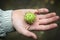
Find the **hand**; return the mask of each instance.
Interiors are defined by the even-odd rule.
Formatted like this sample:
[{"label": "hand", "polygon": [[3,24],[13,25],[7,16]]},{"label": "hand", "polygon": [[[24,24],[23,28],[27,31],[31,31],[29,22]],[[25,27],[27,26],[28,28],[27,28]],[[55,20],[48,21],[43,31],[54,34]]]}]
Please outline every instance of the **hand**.
[{"label": "hand", "polygon": [[[33,37],[31,38],[37,39],[37,37],[34,33],[29,31],[30,30],[46,30],[51,29],[57,27],[57,24],[55,23],[51,23],[59,19],[58,15],[57,17],[56,14],[57,13],[52,13],[43,15],[41,14],[42,15],[38,14],[40,15],[36,14],[36,21],[31,25],[27,24],[24,20],[24,17],[25,13],[29,11],[35,13],[35,12],[44,13],[48,13],[50,11],[48,9],[44,8],[43,8],[38,10],[34,9],[26,9],[14,10],[13,13],[12,17],[13,21],[13,25],[16,30],[17,31],[21,34],[22,34],[28,37]],[[51,24],[48,24],[49,23]]]}]

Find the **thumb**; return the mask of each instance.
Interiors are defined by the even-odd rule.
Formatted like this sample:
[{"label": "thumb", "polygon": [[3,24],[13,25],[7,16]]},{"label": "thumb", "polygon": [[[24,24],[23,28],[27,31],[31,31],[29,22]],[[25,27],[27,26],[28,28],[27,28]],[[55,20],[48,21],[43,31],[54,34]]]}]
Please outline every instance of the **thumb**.
[{"label": "thumb", "polygon": [[26,30],[24,34],[24,35],[28,37],[32,37],[33,39],[37,39],[36,33],[35,35],[34,33],[27,30]]},{"label": "thumb", "polygon": [[17,26],[16,28],[17,32],[23,35],[28,37],[32,37],[33,39],[37,39],[37,37],[34,33],[27,30],[23,27],[19,27]]}]

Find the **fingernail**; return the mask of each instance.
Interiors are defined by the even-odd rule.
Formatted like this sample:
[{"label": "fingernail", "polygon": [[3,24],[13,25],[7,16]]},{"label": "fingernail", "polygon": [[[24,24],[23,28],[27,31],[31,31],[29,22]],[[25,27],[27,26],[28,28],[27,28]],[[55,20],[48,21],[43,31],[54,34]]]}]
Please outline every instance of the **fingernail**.
[{"label": "fingernail", "polygon": [[52,15],[56,15],[57,14],[53,12]]},{"label": "fingernail", "polygon": [[57,16],[55,17],[59,19],[59,16]]},{"label": "fingernail", "polygon": [[46,12],[49,12],[49,10],[47,9],[43,10]]},{"label": "fingernail", "polygon": [[58,26],[55,22],[53,26],[56,27]]}]

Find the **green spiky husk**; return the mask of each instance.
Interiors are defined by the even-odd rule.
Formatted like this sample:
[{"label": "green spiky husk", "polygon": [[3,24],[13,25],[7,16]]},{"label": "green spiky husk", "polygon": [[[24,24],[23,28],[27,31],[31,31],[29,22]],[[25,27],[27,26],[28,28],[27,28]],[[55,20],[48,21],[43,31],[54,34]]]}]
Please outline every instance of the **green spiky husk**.
[{"label": "green spiky husk", "polygon": [[36,15],[34,13],[30,12],[26,12],[25,16],[24,17],[25,21],[29,24],[33,24],[36,18]]}]

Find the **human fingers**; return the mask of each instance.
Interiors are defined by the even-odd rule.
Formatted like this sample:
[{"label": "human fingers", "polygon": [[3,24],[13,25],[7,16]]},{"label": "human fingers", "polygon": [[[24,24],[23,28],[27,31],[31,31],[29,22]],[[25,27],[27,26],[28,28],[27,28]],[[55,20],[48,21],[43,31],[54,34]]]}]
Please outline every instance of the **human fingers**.
[{"label": "human fingers", "polygon": [[29,30],[47,30],[55,28],[58,26],[56,23],[51,23],[53,24],[43,25],[39,25],[35,27],[30,27]]},{"label": "human fingers", "polygon": [[34,39],[37,39],[36,33],[35,35],[34,33],[29,31],[24,28],[20,29],[17,29],[18,33],[19,33],[27,37],[30,37]]},{"label": "human fingers", "polygon": [[38,10],[34,13],[39,14],[44,13],[48,13],[50,11],[46,8],[42,8],[40,9],[36,9]]},{"label": "human fingers", "polygon": [[47,24],[58,20],[59,18],[59,16],[55,16],[47,19],[42,19],[38,21],[40,25],[41,24]]},{"label": "human fingers", "polygon": [[49,18],[57,15],[55,14],[57,13],[48,13],[50,14],[41,15],[37,15],[37,18],[40,19]]}]

